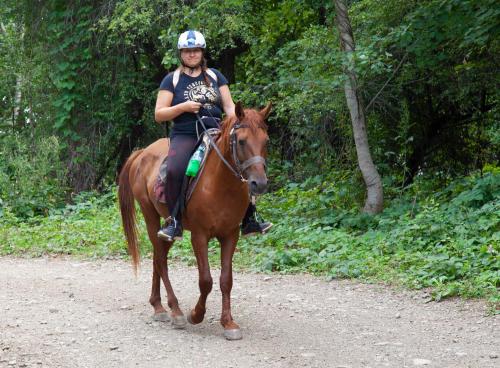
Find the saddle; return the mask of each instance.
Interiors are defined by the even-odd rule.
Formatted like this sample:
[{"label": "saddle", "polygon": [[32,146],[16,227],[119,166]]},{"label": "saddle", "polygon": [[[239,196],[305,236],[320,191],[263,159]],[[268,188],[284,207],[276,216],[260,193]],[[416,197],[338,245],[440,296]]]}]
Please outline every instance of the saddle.
[{"label": "saddle", "polygon": [[[192,177],[184,176],[183,184],[176,208],[184,210],[195,189],[200,177],[204,170],[207,157],[212,149],[212,147],[209,142],[209,133],[214,141],[220,136],[220,129],[216,128],[211,128],[203,132],[190,155],[192,155],[202,143],[206,147],[205,152],[200,164],[200,168],[196,176]],[[158,202],[166,204],[166,199],[165,184],[168,180],[167,173],[167,156],[160,165],[159,172],[154,187],[154,193]]]}]

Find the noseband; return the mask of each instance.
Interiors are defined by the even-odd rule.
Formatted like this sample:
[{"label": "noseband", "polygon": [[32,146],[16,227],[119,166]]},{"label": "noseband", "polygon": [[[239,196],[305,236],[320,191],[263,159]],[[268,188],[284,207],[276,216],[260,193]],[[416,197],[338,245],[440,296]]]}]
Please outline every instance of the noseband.
[{"label": "noseband", "polygon": [[237,174],[241,181],[248,181],[243,177],[243,173],[251,166],[255,164],[263,164],[266,169],[266,161],[263,157],[259,155],[253,156],[242,163],[240,161],[237,154],[237,143],[236,130],[243,128],[250,128],[249,126],[241,123],[237,121],[232,128],[230,132],[230,146],[234,162],[236,166]]}]

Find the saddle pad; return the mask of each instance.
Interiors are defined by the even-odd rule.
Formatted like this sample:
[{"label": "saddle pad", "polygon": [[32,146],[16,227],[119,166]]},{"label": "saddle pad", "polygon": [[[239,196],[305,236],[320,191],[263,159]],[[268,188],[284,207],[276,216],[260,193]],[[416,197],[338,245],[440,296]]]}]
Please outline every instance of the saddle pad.
[{"label": "saddle pad", "polygon": [[158,202],[165,204],[167,203],[166,201],[166,197],[165,186],[167,174],[167,156],[160,165],[159,172],[154,185],[154,190],[155,196]]},{"label": "saddle pad", "polygon": [[[162,178],[161,171],[162,170],[160,167],[160,173],[157,177],[154,186],[154,191],[156,199],[159,202],[165,204],[167,203],[166,198],[165,186],[165,182]],[[162,167],[164,164],[166,169],[166,159],[162,164]]]}]

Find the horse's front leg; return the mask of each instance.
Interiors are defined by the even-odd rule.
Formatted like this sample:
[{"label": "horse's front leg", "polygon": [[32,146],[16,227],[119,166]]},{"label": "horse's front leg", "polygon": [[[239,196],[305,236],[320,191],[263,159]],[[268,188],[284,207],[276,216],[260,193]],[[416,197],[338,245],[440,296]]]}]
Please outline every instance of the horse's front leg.
[{"label": "horse's front leg", "polygon": [[222,294],[222,312],[220,321],[224,329],[224,337],[229,340],[238,340],[242,338],[242,334],[238,325],[234,321],[231,314],[231,305],[230,296],[233,284],[232,271],[232,262],[233,256],[239,236],[239,227],[234,233],[227,237],[219,239],[221,246],[221,265],[220,286]]},{"label": "horse's front leg", "polygon": [[213,281],[211,276],[208,258],[208,237],[203,234],[192,233],[191,238],[192,245],[197,262],[199,274],[199,281],[200,297],[195,307],[188,316],[188,321],[193,324],[197,324],[203,321],[206,310],[206,302],[208,295],[212,289]]}]

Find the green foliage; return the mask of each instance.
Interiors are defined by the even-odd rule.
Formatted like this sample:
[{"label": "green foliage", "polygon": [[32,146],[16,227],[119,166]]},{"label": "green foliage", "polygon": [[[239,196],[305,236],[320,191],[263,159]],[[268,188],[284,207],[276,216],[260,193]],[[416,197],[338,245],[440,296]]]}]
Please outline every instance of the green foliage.
[{"label": "green foliage", "polygon": [[[210,66],[234,73],[233,97],[248,106],[261,106],[271,99],[274,104],[269,131],[271,138],[269,173],[275,191],[261,199],[262,212],[277,224],[268,236],[241,242],[240,265],[284,272],[304,271],[343,277],[386,279],[414,287],[434,287],[436,299],[452,295],[498,297],[498,221],[500,129],[498,103],[499,8],[494,0],[364,0],[349,2],[356,49],[348,61],[340,52],[333,3],[313,0],[94,1],[82,0],[70,2],[51,0],[42,2],[6,0],[0,9],[0,253],[4,254],[76,253],[88,256],[125,255],[117,211],[110,203],[111,193],[100,199],[94,194],[70,195],[92,188],[105,188],[114,180],[116,171],[134,148],[150,143],[164,134],[152,121],[156,90],[164,75],[178,64],[176,41],[179,33],[191,27],[201,30],[207,38]],[[354,65],[367,111],[369,143],[389,198],[385,212],[373,218],[358,213],[365,194],[357,168],[350,118],[345,106],[343,66]],[[174,248],[175,256],[193,263],[188,240]],[[145,253],[151,251],[143,231],[141,241]],[[214,243],[209,249],[212,259],[218,254]]]},{"label": "green foliage", "polygon": [[359,213],[346,205],[342,206],[342,190],[347,184],[330,180],[310,188],[303,185],[291,185],[262,200],[259,206],[266,218],[276,223],[275,228],[268,235],[245,242],[239,247],[244,252],[248,252],[254,261],[254,266],[261,270],[286,272],[309,271],[327,274],[333,277],[380,279],[400,282],[408,286],[418,288],[433,287],[435,299],[453,295],[472,297],[495,295],[500,284],[500,175],[488,174],[481,178],[471,178],[454,182],[440,192],[428,194],[421,200],[412,204],[411,193],[401,198],[394,199],[383,214],[372,217]]},{"label": "green foliage", "polygon": [[0,219],[8,212],[20,218],[26,218],[41,215],[47,215],[50,209],[63,206],[67,189],[63,185],[66,171],[59,159],[59,142],[56,136],[35,140],[28,144],[23,136],[16,135],[6,139],[0,139]]},{"label": "green foliage", "polygon": [[51,211],[50,216],[34,218],[26,222],[11,222],[10,226],[5,226],[0,233],[0,252],[4,254],[39,256],[46,254],[71,254],[89,257],[126,256],[126,251],[122,239],[122,232],[118,212],[114,203],[116,193],[112,192],[96,197],[94,193],[90,195],[83,193],[75,198],[75,204],[69,205],[62,209]]},{"label": "green foliage", "polygon": [[[361,72],[366,94],[371,99],[378,90],[370,86],[392,78],[391,82],[374,102],[370,117],[371,123],[370,141],[380,142],[375,162],[383,161],[391,167],[401,166],[403,179],[407,185],[422,170],[429,172],[444,172],[448,175],[455,175],[482,167],[487,162],[497,162],[499,148],[494,131],[498,117],[498,89],[494,86],[498,77],[492,62],[499,51],[498,35],[500,14],[494,1],[460,0],[390,1],[382,3],[376,0],[357,1],[352,10],[353,22],[357,31],[359,48],[370,50],[370,59],[385,66],[376,71],[364,68]],[[404,152],[403,166],[399,163],[401,157],[400,152]]]},{"label": "green foliage", "polygon": [[[46,47],[37,43],[38,34],[26,26],[26,23],[33,24],[35,20],[43,17],[38,7],[31,8],[24,2],[5,0],[0,10],[0,138],[8,138],[10,134],[17,135],[21,132],[26,141],[33,140],[33,136],[43,131],[46,136],[51,136],[51,129],[44,130],[51,118],[50,98],[52,90],[48,82],[49,59],[46,53]],[[35,132],[37,128],[41,128],[39,132]]]},{"label": "green foliage", "polygon": [[91,38],[89,30],[91,24],[90,15],[92,10],[91,6],[83,6],[76,9],[68,8],[58,3],[55,10],[50,13],[49,39],[57,46],[51,49],[52,56],[55,63],[52,76],[53,84],[59,93],[54,98],[53,103],[56,113],[54,121],[54,127],[56,131],[60,131],[63,136],[75,141],[80,139],[79,133],[77,129],[78,121],[75,117],[79,113],[81,114],[86,102],[84,92],[85,85],[81,83],[83,75],[88,67],[91,56],[91,51],[88,45]]},{"label": "green foliage", "polygon": [[[115,257],[127,257],[127,249],[122,228],[120,215],[116,201],[118,191],[114,188],[102,194],[94,192],[82,192],[73,198],[73,203],[63,207],[51,209],[47,216],[38,216],[27,219],[15,217],[8,206],[0,220],[0,255],[11,255],[36,257],[49,254],[62,254],[73,255],[88,258]],[[169,255],[173,258],[192,263],[194,261],[189,240],[189,233],[181,243],[176,245]],[[143,218],[138,211],[139,238],[140,250],[143,256],[151,256],[152,247],[147,235]]]},{"label": "green foliage", "polygon": [[[72,2],[52,0],[37,4],[8,0],[0,12],[2,19],[0,62],[0,135],[8,135],[10,131],[32,131],[31,135],[60,136],[61,157],[68,167],[67,183],[75,191],[103,187],[113,180],[116,170],[134,148],[148,144],[164,133],[152,123],[156,89],[164,75],[178,64],[176,41],[179,33],[188,28],[200,29],[207,37],[210,65],[234,74],[235,83],[230,87],[235,100],[242,100],[247,106],[261,106],[270,100],[274,101],[271,125],[272,158],[278,167],[287,166],[286,179],[299,181],[335,168],[350,170],[357,165],[349,115],[345,106],[343,68],[346,62],[354,64],[365,105],[371,102],[367,117],[371,149],[381,172],[399,184],[408,185],[422,172],[452,177],[480,169],[487,163],[496,163],[500,149],[497,76],[495,61],[498,54],[499,11],[494,0],[354,1],[349,9],[357,48],[348,62],[340,53],[333,3],[314,0],[232,1],[115,1],[99,2],[83,0]],[[19,112],[16,123],[12,118],[13,111]]]},{"label": "green foliage", "polygon": [[[432,288],[432,296],[437,300],[450,296],[498,298],[500,279],[500,173],[488,173],[481,177],[470,177],[454,181],[442,190],[430,190],[427,181],[416,182],[409,191],[390,200],[384,213],[374,216],[359,213],[357,202],[362,191],[351,190],[360,186],[357,179],[340,172],[326,177],[314,177],[300,184],[290,183],[274,193],[265,195],[258,204],[259,211],[266,219],[274,222],[273,230],[267,235],[240,240],[235,258],[236,267],[254,269],[267,272],[309,272],[334,278],[356,278],[401,284],[411,288]],[[0,254],[8,254],[38,256],[44,254],[69,254],[91,257],[127,256],[118,209],[115,202],[116,190],[98,196],[94,193],[83,193],[73,199],[75,204],[51,211],[49,215],[22,222],[11,214],[4,214],[0,231]],[[174,244],[171,257],[193,265],[194,261],[187,231],[183,242]],[[142,255],[151,255],[151,247],[142,218],[139,213],[140,243]],[[210,263],[217,265],[220,261],[219,245],[213,240],[209,246]]]},{"label": "green foliage", "polygon": [[19,39],[17,36],[17,32],[16,25],[12,22],[8,23],[3,25],[3,30],[0,34],[0,76],[2,76],[0,79],[0,135],[3,135],[4,129],[7,129],[9,124],[7,122],[12,119],[12,106],[14,105],[16,80],[16,75],[18,75],[18,66],[9,61],[19,59],[20,55],[19,44]]}]

